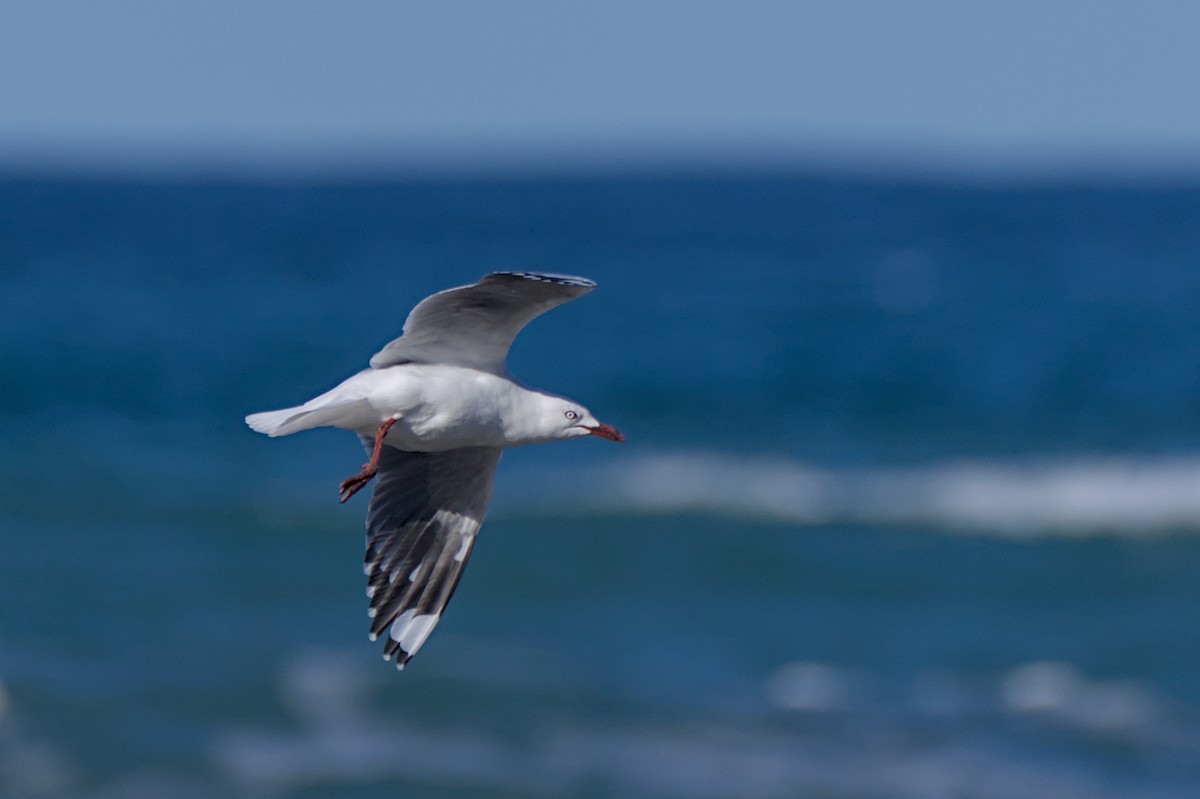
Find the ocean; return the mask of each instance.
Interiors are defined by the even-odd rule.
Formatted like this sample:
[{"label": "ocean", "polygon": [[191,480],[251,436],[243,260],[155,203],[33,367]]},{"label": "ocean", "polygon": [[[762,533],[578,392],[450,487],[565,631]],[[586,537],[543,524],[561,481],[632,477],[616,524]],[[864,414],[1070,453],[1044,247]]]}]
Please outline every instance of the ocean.
[{"label": "ocean", "polygon": [[[0,796],[105,799],[241,797],[829,797],[833,799],[1191,799],[1200,790],[1200,184],[1077,183],[1014,185],[758,172],[275,182],[5,178],[0,190]],[[337,487],[364,459],[353,434],[325,429],[272,440],[246,429],[243,416],[304,401],[365,366],[423,296],[499,269],[583,274],[600,287],[535,321],[517,339],[509,364],[524,382],[575,398],[628,437],[625,445],[590,439],[512,450],[502,460],[493,507],[457,593],[440,625],[404,673],[395,671],[368,640],[362,562],[365,494],[339,506]]]}]

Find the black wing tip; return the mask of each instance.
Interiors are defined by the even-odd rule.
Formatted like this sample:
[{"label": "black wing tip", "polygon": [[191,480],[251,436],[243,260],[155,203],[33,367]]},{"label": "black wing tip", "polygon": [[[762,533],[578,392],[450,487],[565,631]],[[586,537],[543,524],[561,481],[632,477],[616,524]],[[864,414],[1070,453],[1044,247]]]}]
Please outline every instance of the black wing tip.
[{"label": "black wing tip", "polygon": [[385,644],[383,649],[382,656],[385,661],[393,662],[395,667],[399,671],[403,671],[408,663],[412,658],[413,654],[408,652],[396,642],[389,638]]},{"label": "black wing tip", "polygon": [[596,288],[597,284],[593,281],[583,277],[550,273],[546,273],[523,271],[498,271],[487,275],[485,279],[490,278],[515,278],[523,280],[530,280],[588,289]]}]

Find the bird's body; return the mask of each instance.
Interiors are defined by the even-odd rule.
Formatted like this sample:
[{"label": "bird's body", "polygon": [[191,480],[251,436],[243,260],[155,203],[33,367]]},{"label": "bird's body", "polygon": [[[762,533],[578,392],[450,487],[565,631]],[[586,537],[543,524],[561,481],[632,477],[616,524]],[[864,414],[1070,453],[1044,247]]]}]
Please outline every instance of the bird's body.
[{"label": "bird's body", "polygon": [[358,433],[372,456],[361,472],[342,483],[343,502],[378,475],[369,506],[366,568],[373,638],[387,631],[384,654],[402,668],[428,637],[454,590],[487,507],[499,454],[504,448],[590,435],[621,441],[619,432],[601,423],[576,402],[524,386],[509,374],[504,359],[515,334],[535,316],[592,289],[595,284],[581,278],[529,273],[493,273],[476,284],[440,292],[419,303],[405,323],[403,335],[371,358],[371,366],[300,406],[250,415],[246,421],[253,429],[274,437],[328,425]]},{"label": "bird's body", "polygon": [[383,443],[405,451],[435,452],[471,446],[510,447],[556,440],[556,428],[538,429],[540,407],[569,400],[527,388],[509,377],[456,365],[407,363],[358,372],[334,388],[299,407],[251,417],[251,427],[274,437],[320,426],[333,426],[371,437],[385,420],[396,419],[385,436]]}]

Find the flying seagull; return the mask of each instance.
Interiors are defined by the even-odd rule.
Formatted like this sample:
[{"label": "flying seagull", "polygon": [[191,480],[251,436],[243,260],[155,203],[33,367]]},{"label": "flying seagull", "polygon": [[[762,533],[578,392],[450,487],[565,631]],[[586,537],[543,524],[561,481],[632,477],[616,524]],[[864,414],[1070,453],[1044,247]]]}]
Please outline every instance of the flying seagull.
[{"label": "flying seagull", "polygon": [[485,514],[500,453],[509,447],[587,436],[623,441],[623,436],[575,401],[524,386],[506,369],[506,355],[517,333],[539,314],[593,290],[595,283],[584,278],[529,272],[495,272],[475,284],[444,290],[423,300],[409,314],[401,335],[372,357],[368,369],[355,374],[331,390],[297,407],[248,415],[245,422],[254,430],[275,437],[327,425],[358,433],[370,456],[362,471],[340,483],[342,503],[376,478],[367,512],[366,571],[371,641],[385,634],[383,656],[402,669],[429,637],[453,594]]}]

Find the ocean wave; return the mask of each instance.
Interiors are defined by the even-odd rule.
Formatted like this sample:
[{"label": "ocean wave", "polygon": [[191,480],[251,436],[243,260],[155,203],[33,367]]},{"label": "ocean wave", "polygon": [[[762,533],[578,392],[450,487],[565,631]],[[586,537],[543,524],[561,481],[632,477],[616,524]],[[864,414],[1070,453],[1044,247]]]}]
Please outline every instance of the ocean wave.
[{"label": "ocean wave", "polygon": [[[588,786],[607,786],[602,795],[688,797],[832,795],[850,797],[978,797],[982,799],[1110,799],[1132,795],[1169,799],[1193,796],[1197,709],[1173,701],[1146,683],[1092,677],[1071,663],[1031,662],[990,673],[936,672],[894,681],[867,670],[820,662],[783,663],[765,677],[760,689],[766,703],[695,711],[685,718],[631,707],[621,719],[602,722],[562,713],[535,713],[537,722],[510,715],[503,726],[466,720],[426,726],[396,709],[387,712],[374,700],[385,680],[327,652],[296,657],[279,687],[300,722],[287,730],[225,729],[209,753],[218,773],[245,795],[282,795],[311,784],[347,787],[391,781],[448,786],[463,792],[556,796],[577,795]],[[1132,770],[1116,785],[1103,768],[1082,765],[1115,749],[1137,757],[1156,752],[1165,769]],[[495,690],[482,662],[457,677],[458,690],[468,691],[473,676]],[[519,735],[498,731],[516,726]]]},{"label": "ocean wave", "polygon": [[586,496],[572,495],[569,490],[551,492],[558,498],[569,497],[563,504],[536,504],[542,511],[732,514],[805,525],[864,524],[883,526],[923,526],[950,531],[989,533],[1011,536],[1108,534],[1134,536],[1181,530],[1200,530],[1200,458],[1140,459],[1118,457],[1008,462],[964,459],[924,465],[860,469],[832,469],[780,458],[751,458],[707,452],[674,452],[637,457],[600,466],[586,479],[572,482],[589,486]]}]

